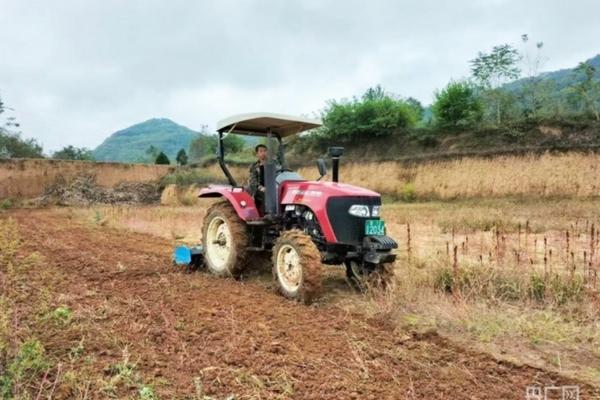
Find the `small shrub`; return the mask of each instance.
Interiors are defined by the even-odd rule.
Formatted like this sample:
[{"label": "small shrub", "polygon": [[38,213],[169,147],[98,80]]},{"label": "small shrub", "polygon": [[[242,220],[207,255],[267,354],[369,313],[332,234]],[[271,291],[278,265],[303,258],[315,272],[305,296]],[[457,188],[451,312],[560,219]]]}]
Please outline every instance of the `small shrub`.
[{"label": "small shrub", "polygon": [[16,356],[12,361],[9,361],[8,366],[5,371],[0,377],[0,397],[5,399],[12,398],[12,392],[13,386],[16,382],[25,383],[32,381],[49,368],[50,364],[45,356],[45,351],[43,345],[37,340],[29,340],[22,343]]},{"label": "small shrub", "polygon": [[3,210],[9,209],[13,207],[13,200],[9,198],[4,199],[0,200],[0,209]]},{"label": "small shrub", "polygon": [[417,199],[417,195],[415,186],[411,183],[408,183],[403,186],[401,190],[400,197],[403,201],[408,202],[413,202]]},{"label": "small shrub", "polygon": [[584,295],[585,287],[584,281],[582,277],[578,276],[570,278],[556,274],[550,279],[549,285],[553,300],[558,305],[563,305],[572,301],[581,301]]},{"label": "small shrub", "polygon": [[544,277],[537,274],[531,274],[529,284],[529,289],[530,297],[534,300],[540,302],[544,300],[546,292],[546,282],[544,279]]},{"label": "small shrub", "polygon": [[434,288],[442,292],[448,293],[452,293],[454,281],[453,277],[452,272],[449,268],[442,268],[435,271],[434,276]]},{"label": "small shrub", "polygon": [[101,224],[101,223],[104,218],[102,214],[99,210],[95,210],[94,213],[93,220],[94,224]]},{"label": "small shrub", "polygon": [[72,317],[72,312],[69,308],[64,306],[60,306],[50,313],[49,317],[54,321],[57,323],[62,324],[67,324],[71,321]]},{"label": "small shrub", "polygon": [[472,126],[481,120],[483,114],[482,105],[475,93],[473,86],[468,82],[450,82],[444,89],[435,93],[436,98],[432,106],[432,110],[436,124],[442,127],[463,128]]},{"label": "small shrub", "polygon": [[122,362],[117,363],[109,367],[109,371],[112,376],[126,382],[130,382],[133,380],[136,366],[135,364],[130,364],[127,359]]},{"label": "small shrub", "polygon": [[506,301],[517,301],[523,298],[523,294],[522,285],[518,277],[508,275],[504,274],[496,274],[493,283],[492,292],[495,298],[499,300]]},{"label": "small shrub", "polygon": [[139,390],[139,395],[141,400],[153,400],[158,399],[152,387],[146,385],[142,385]]},{"label": "small shrub", "polygon": [[69,359],[74,360],[78,359],[84,354],[85,348],[83,342],[83,338],[78,344],[72,347],[69,351]]}]

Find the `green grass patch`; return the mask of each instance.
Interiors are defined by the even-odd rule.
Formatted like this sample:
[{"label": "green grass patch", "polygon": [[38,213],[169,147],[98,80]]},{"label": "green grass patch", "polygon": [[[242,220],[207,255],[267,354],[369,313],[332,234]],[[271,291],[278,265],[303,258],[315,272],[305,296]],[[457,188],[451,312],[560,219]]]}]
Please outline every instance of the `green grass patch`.
[{"label": "green grass patch", "polygon": [[71,309],[65,306],[60,306],[55,309],[46,315],[45,319],[50,320],[59,325],[66,325],[70,323],[73,317],[73,313]]},{"label": "green grass patch", "polygon": [[14,206],[14,202],[12,199],[8,198],[0,200],[0,210],[4,210],[12,208]]},{"label": "green grass patch", "polygon": [[12,398],[14,385],[18,384],[21,385],[29,383],[36,379],[51,366],[50,362],[47,360],[44,347],[40,341],[33,339],[22,343],[16,356],[10,360],[6,369],[0,376],[0,394],[3,399],[8,399]]}]

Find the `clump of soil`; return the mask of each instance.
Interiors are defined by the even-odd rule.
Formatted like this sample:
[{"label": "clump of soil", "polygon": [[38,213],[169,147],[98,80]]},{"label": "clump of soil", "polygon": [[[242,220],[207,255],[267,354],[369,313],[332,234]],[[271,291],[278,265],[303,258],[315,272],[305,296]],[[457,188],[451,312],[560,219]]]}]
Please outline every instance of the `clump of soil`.
[{"label": "clump of soil", "polygon": [[80,175],[68,183],[63,179],[59,179],[45,189],[44,194],[38,198],[36,202],[41,205],[50,205],[85,206],[95,204],[149,204],[158,203],[160,199],[160,191],[157,183],[127,182],[123,182],[111,188],[99,186],[94,175]]}]

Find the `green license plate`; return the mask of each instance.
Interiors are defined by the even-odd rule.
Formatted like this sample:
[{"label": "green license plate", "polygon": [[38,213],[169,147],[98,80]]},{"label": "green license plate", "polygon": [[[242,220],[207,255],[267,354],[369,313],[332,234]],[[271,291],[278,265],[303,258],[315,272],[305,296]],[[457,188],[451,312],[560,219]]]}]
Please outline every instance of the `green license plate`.
[{"label": "green license plate", "polygon": [[385,235],[385,224],[383,220],[366,220],[365,223],[365,234],[368,235]]}]

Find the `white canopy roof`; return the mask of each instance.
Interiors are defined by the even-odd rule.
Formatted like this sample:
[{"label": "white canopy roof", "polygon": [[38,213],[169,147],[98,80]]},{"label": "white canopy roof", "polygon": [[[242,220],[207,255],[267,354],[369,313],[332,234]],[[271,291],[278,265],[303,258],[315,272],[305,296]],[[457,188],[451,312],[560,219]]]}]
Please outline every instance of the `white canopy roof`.
[{"label": "white canopy roof", "polygon": [[217,131],[222,132],[228,132],[247,135],[260,136],[267,136],[268,131],[283,138],[289,136],[297,134],[301,132],[321,126],[322,122],[318,120],[271,113],[250,113],[232,116],[222,120],[217,123]]}]

